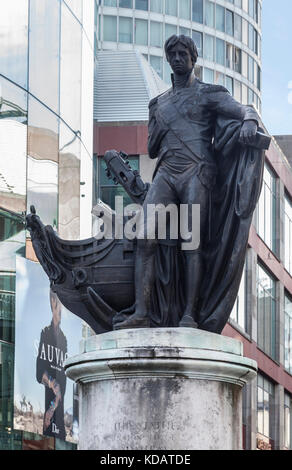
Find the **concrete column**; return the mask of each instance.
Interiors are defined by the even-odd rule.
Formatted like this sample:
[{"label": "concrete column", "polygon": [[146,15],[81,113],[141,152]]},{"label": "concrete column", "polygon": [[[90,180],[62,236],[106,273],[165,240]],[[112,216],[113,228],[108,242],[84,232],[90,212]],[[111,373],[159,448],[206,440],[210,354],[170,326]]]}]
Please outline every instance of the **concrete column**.
[{"label": "concrete column", "polygon": [[243,357],[243,347],[241,341],[195,329],[183,328],[151,329],[121,330],[92,337],[81,343],[81,355],[68,359],[65,366],[66,374],[80,385],[81,393],[79,398],[80,416],[79,449],[134,450],[201,450],[242,449],[242,387],[256,376],[257,367],[255,361]]}]

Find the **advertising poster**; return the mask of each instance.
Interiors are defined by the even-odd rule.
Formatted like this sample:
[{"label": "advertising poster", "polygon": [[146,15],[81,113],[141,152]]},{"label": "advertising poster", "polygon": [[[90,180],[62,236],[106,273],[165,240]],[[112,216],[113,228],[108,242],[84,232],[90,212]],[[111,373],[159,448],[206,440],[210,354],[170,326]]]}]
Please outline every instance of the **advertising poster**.
[{"label": "advertising poster", "polygon": [[64,371],[64,363],[67,357],[79,354],[79,344],[83,334],[87,329],[84,322],[65,308],[60,302],[57,296],[51,291],[48,278],[39,264],[17,256],[16,275],[16,323],[14,398],[14,429],[21,430],[57,438],[74,443],[78,442],[78,396],[75,383],[67,378]]}]

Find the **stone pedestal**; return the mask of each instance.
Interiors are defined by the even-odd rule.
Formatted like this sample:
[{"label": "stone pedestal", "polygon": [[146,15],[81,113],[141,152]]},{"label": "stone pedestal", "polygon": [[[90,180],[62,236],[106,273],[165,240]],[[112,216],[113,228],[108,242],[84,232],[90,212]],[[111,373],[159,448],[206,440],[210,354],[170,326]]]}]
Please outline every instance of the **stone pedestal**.
[{"label": "stone pedestal", "polygon": [[242,343],[230,338],[190,328],[162,328],[152,329],[120,330],[92,337],[81,344],[81,355],[68,359],[65,366],[67,376],[79,383],[80,434],[79,449],[118,450],[161,450],[242,449],[242,386],[256,376],[257,367],[255,361],[243,357]]}]

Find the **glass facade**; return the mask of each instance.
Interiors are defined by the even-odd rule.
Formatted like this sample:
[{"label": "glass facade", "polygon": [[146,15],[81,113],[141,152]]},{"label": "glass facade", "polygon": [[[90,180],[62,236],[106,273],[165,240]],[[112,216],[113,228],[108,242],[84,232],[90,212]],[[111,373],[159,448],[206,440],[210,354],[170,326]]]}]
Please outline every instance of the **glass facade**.
[{"label": "glass facade", "polygon": [[284,298],[284,312],[285,318],[284,322],[285,334],[285,343],[284,364],[285,368],[292,376],[292,297],[286,294]]},{"label": "glass facade", "polygon": [[285,229],[284,246],[285,255],[284,264],[286,269],[292,276],[292,203],[290,197],[286,196],[285,195],[284,204],[284,231]]},{"label": "glass facade", "polygon": [[286,393],[285,392],[284,399],[284,445],[285,449],[290,450],[292,449],[292,399],[290,394]]},{"label": "glass facade", "polygon": [[[199,78],[206,77],[210,83],[217,83],[216,78],[220,72],[220,84],[224,86],[240,101],[244,104],[253,104],[260,112],[261,104],[260,96],[261,70],[261,8],[259,0],[252,2],[258,6],[245,7],[245,2],[228,2],[228,6],[224,6],[220,0],[167,0],[135,0],[129,1],[101,0],[98,10],[99,19],[96,23],[100,25],[99,38],[97,48],[104,50],[131,49],[135,47],[146,57],[163,80],[170,84],[170,70],[167,66],[163,48],[165,40],[174,34],[183,34],[192,36],[197,45],[199,52],[198,65],[194,71]],[[255,9],[257,14],[251,14]]]},{"label": "glass facade", "polygon": [[[80,183],[82,166],[87,158],[92,173],[92,113],[87,113],[86,107],[93,103],[94,37],[94,0],[9,0],[3,0],[1,4],[0,27],[1,31],[0,54],[0,274],[0,449],[38,449],[73,448],[69,444],[35,435],[12,430],[13,402],[15,319],[15,284],[16,256],[25,256],[31,253],[29,235],[24,229],[24,215],[33,203],[44,223],[53,225],[62,237],[75,239],[80,237]],[[89,184],[90,197],[87,202],[92,208],[92,192]]]},{"label": "glass facade", "polygon": [[259,347],[269,356],[274,359],[277,359],[276,344],[276,282],[272,276],[260,265],[258,263],[257,270],[257,342]]},{"label": "glass facade", "polygon": [[256,212],[257,216],[257,231],[259,235],[270,249],[275,252],[277,251],[276,240],[276,183],[277,179],[267,165],[265,165],[264,171],[262,192],[261,193]]},{"label": "glass facade", "polygon": [[274,398],[275,392],[273,383],[266,378],[260,374],[258,374],[257,391],[257,439],[265,445],[265,449],[274,449],[274,442],[275,438],[274,433],[275,428],[274,423],[275,418],[274,405]]},{"label": "glass facade", "polygon": [[239,326],[240,326],[245,332],[247,328],[246,315],[246,295],[247,273],[247,268],[245,263],[245,265],[241,281],[238,292],[237,298],[235,302],[235,304],[231,313],[230,318]]}]

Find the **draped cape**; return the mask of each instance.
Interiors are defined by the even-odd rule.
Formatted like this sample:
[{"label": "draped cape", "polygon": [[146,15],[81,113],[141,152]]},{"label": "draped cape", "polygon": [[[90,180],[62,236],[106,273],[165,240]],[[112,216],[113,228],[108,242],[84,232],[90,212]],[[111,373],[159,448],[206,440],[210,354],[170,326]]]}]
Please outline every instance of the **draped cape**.
[{"label": "draped cape", "polygon": [[[229,317],[236,300],[244,266],[250,228],[254,211],[261,192],[264,162],[264,149],[268,147],[267,140],[257,142],[253,148],[238,143],[242,122],[225,118],[222,116],[217,118],[214,141],[214,153],[217,170],[216,184],[211,194],[209,237],[201,241],[204,264],[204,272],[200,290],[198,309],[195,313],[195,318],[201,329],[217,333],[221,333]],[[156,255],[156,279],[152,299],[152,326],[177,326],[184,309],[184,287],[181,278],[184,262],[184,253],[176,247],[160,245]]]}]

